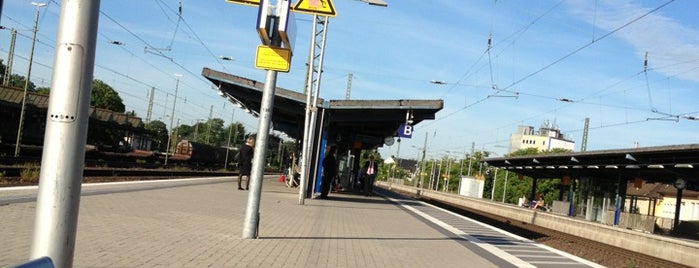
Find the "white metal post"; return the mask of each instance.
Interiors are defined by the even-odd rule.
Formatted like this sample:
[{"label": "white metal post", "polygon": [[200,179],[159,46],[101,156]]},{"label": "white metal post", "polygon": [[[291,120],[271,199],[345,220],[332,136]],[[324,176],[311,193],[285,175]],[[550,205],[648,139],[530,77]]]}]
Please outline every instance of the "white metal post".
[{"label": "white metal post", "polygon": [[272,70],[268,70],[266,76],[259,117],[258,130],[256,138],[250,178],[250,193],[249,191],[242,237],[247,239],[256,238],[258,232],[259,212],[261,193],[262,182],[265,164],[267,142],[269,134],[276,85],[277,71]]},{"label": "white metal post", "polygon": [[94,64],[100,0],[63,0],[61,4],[60,16],[56,41],[51,91],[48,107],[36,210],[33,238],[31,246],[30,259],[48,256],[58,268],[72,267],[76,237],[87,131]]},{"label": "white metal post", "polygon": [[492,186],[491,193],[491,200],[494,200],[495,185],[497,178],[498,168],[495,168],[495,172],[493,176]]}]

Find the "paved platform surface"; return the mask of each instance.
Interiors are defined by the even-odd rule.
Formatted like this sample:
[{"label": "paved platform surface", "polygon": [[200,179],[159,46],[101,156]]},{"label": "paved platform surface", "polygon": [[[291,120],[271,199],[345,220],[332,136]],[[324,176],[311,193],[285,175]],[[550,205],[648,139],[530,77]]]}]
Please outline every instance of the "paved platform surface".
[{"label": "paved platform surface", "polygon": [[[83,185],[74,262],[74,267],[562,267],[588,267],[596,265],[524,239],[508,235],[424,204],[385,192],[369,197],[357,194],[331,193],[331,200],[307,199],[304,205],[298,205],[298,188],[287,188],[270,175],[264,179],[260,208],[259,239],[242,239],[242,231],[248,191],[240,191],[232,178],[117,184]],[[36,188],[0,189],[0,268],[24,262],[28,257],[33,226]]]}]

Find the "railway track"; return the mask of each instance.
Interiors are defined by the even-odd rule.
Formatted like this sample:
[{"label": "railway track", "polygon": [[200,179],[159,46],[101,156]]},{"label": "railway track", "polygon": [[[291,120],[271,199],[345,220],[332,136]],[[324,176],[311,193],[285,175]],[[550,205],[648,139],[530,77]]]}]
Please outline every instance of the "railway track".
[{"label": "railway track", "polygon": [[481,211],[477,211],[431,199],[420,197],[420,200],[496,227],[540,243],[594,262],[609,267],[651,267],[658,268],[671,267],[675,268],[690,267],[662,259],[613,246],[561,232],[521,222],[513,221],[507,218]]},{"label": "railway track", "polygon": [[[206,171],[179,169],[142,169],[120,168],[104,168],[86,167],[83,172],[83,182],[123,181],[128,180],[166,179],[184,177],[205,177],[228,176],[237,176],[238,171]],[[38,182],[39,170],[38,166],[25,167],[19,166],[0,166],[0,178],[4,181],[0,186],[13,186],[19,184],[30,184]],[[33,176],[35,178],[25,178]],[[26,173],[34,173],[28,175]]]},{"label": "railway track", "polygon": [[522,222],[516,221],[494,214],[467,208],[438,200],[416,195],[411,192],[399,191],[394,188],[392,191],[417,199],[453,212],[501,229],[551,247],[594,262],[609,267],[624,267],[628,268],[635,267],[666,268],[664,267],[681,268],[690,267],[663,259],[613,246],[562,232]]}]

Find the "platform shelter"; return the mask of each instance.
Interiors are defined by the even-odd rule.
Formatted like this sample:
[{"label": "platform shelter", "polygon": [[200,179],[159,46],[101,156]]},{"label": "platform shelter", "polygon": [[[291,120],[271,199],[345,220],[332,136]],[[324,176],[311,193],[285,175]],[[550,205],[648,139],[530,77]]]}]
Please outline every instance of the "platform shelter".
[{"label": "platform shelter", "polygon": [[[360,164],[359,156],[362,150],[372,150],[393,142],[401,125],[409,125],[413,127],[425,120],[434,119],[437,112],[443,108],[443,100],[325,100],[319,97],[316,103],[317,117],[312,143],[314,148],[311,157],[311,170],[307,185],[312,189],[317,187],[321,171],[318,164],[322,162],[325,144],[337,146],[341,173],[345,175],[342,182],[345,187],[351,186]],[[220,90],[218,94],[254,116],[260,111],[264,83],[234,75],[204,68],[201,74]],[[306,103],[306,94],[276,86],[272,116],[272,126],[274,130],[282,132],[299,142],[303,139]],[[306,191],[310,194],[314,191]]]},{"label": "platform shelter", "polygon": [[[642,189],[644,184],[657,183],[673,185],[676,193],[674,228],[678,226],[683,193],[696,193],[699,189],[699,144],[681,145],[566,153],[488,158],[483,160],[489,167],[500,168],[532,179],[530,200],[534,200],[537,187],[537,181],[543,179],[559,179],[561,183],[561,193],[560,200],[568,203],[567,216],[584,216],[587,220],[603,221],[597,215],[603,217],[607,207],[613,206],[613,218],[606,221],[619,226],[622,216],[631,217],[633,213],[628,213],[626,198],[632,198],[631,207],[635,204],[635,194],[627,193],[629,184],[634,184],[636,188]],[[651,218],[651,233],[655,219]],[[574,193],[583,193],[577,197]],[[579,186],[583,191],[578,191]]]}]

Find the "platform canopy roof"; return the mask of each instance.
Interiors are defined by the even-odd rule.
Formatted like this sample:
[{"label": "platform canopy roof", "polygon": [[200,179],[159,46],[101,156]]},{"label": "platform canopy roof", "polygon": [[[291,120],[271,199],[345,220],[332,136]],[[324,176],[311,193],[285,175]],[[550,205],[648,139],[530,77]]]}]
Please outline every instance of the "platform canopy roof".
[{"label": "platform canopy roof", "polygon": [[[443,108],[443,100],[326,100],[319,98],[316,103],[319,108],[318,120],[327,120],[329,139],[336,143],[355,144],[360,144],[362,149],[372,148],[382,145],[385,138],[394,136],[400,124],[406,122],[406,114],[411,118],[413,127],[424,120],[434,119],[437,112]],[[259,115],[264,84],[260,82],[238,76],[204,68],[201,74],[219,88],[219,95],[254,115]],[[306,95],[292,90],[276,87],[272,115],[272,123],[275,130],[283,132],[291,138],[298,139],[302,137],[305,117]]]},{"label": "platform canopy roof", "polygon": [[620,178],[632,179],[639,177],[646,181],[671,183],[680,177],[692,185],[699,184],[699,144],[690,144],[688,145],[680,145],[595,151],[507,157],[487,158],[483,160],[488,166],[502,168],[516,173],[535,178],[562,178],[566,176],[575,176],[608,179],[616,179]]}]

